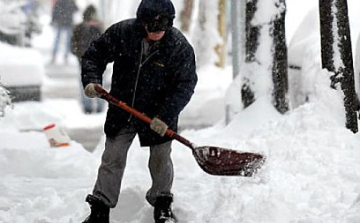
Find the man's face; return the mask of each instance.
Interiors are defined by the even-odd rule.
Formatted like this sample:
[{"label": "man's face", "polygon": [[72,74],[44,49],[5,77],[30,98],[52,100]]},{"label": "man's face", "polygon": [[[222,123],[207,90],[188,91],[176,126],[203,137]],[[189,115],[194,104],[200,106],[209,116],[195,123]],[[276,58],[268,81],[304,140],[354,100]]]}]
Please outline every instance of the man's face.
[{"label": "man's face", "polygon": [[158,15],[152,20],[145,24],[145,29],[147,33],[148,34],[147,39],[154,41],[157,41],[161,39],[164,35],[166,30],[170,27],[172,27],[168,24],[171,22],[168,17],[163,17],[165,16]]}]

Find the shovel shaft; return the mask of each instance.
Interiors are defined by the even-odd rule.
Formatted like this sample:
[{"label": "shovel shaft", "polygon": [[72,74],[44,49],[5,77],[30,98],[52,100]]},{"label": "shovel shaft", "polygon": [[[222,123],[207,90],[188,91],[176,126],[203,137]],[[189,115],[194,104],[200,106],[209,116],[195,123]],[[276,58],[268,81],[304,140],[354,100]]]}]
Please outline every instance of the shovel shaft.
[{"label": "shovel shaft", "polygon": [[[101,94],[104,99],[113,104],[119,107],[125,111],[131,114],[140,120],[150,125],[152,119],[144,114],[133,108],[127,105],[127,104],[112,96],[104,89],[100,86],[96,85],[95,90]],[[179,135],[174,131],[170,129],[167,129],[165,134],[169,137],[176,140],[185,145],[193,150],[195,149],[195,147],[190,141]]]}]

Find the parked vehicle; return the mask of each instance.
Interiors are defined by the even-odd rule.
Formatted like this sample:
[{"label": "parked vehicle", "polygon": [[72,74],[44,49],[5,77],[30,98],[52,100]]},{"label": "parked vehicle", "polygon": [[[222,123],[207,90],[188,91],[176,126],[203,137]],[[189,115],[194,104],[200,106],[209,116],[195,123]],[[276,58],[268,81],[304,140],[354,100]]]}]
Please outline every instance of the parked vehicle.
[{"label": "parked vehicle", "polygon": [[0,41],[8,43],[13,45],[26,46],[31,46],[31,38],[33,33],[41,33],[41,28],[38,17],[38,4],[36,0],[0,0]]},{"label": "parked vehicle", "polygon": [[0,42],[0,84],[10,91],[10,96],[13,102],[33,100],[31,101],[40,101],[43,83],[45,76],[45,70],[42,56],[37,50],[29,48],[25,48],[17,46],[14,46]]}]

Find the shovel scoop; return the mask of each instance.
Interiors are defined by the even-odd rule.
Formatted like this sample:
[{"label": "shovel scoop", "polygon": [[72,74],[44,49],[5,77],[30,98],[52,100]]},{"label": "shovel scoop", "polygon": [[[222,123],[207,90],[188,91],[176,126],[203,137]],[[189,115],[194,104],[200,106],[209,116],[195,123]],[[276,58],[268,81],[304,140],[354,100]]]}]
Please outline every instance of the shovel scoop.
[{"label": "shovel scoop", "polygon": [[[245,152],[223,148],[212,146],[204,146],[198,147],[186,139],[170,129],[167,129],[165,134],[171,138],[176,140],[183,144],[192,150],[192,153],[196,161],[203,171],[204,170],[207,174],[222,176],[238,176],[251,177],[259,170],[265,161],[265,157],[262,155],[257,153]],[[109,102],[126,111],[145,123],[150,124],[152,119],[116,98],[112,96],[104,89],[98,85],[94,88],[99,94],[100,92],[102,98]]]},{"label": "shovel scoop", "polygon": [[246,152],[242,152],[218,147],[210,146],[203,146],[194,148],[193,154],[197,162],[202,169],[206,172],[212,175],[233,176],[240,176],[249,177],[253,176],[262,165],[265,159],[262,155],[254,153]]}]

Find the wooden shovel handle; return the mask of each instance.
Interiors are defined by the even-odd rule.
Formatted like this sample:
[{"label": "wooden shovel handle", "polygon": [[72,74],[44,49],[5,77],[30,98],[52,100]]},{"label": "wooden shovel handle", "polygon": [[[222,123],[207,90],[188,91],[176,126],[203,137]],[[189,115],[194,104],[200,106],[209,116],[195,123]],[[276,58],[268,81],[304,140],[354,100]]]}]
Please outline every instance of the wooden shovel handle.
[{"label": "wooden shovel handle", "polygon": [[[119,107],[125,111],[133,115],[140,120],[150,125],[152,119],[144,114],[133,108],[129,106],[125,103],[116,98],[111,95],[104,89],[99,85],[95,85],[95,90],[102,95],[100,97],[111,103]],[[168,128],[165,134],[169,137],[178,141],[193,150],[195,149],[195,147],[190,141],[179,135],[174,131]]]}]

